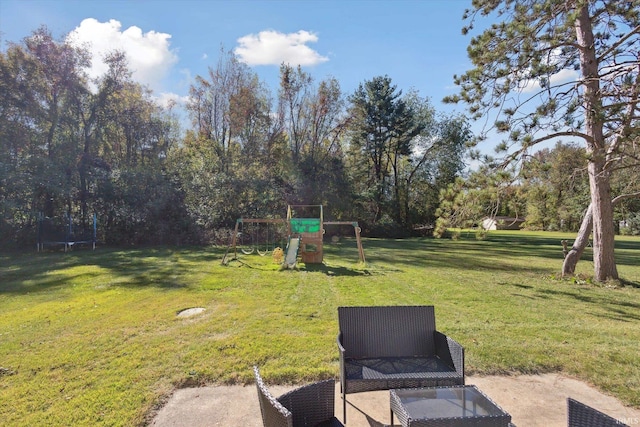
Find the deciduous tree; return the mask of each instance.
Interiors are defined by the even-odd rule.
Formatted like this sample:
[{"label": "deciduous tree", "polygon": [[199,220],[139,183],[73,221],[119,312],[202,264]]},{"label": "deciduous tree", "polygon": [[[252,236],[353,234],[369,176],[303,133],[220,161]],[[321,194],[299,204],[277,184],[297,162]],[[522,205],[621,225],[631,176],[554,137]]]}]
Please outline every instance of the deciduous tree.
[{"label": "deciduous tree", "polygon": [[523,196],[527,201],[526,226],[531,229],[577,231],[585,212],[585,208],[589,203],[589,186],[586,165],[586,153],[584,147],[573,144],[565,144],[558,142],[553,149],[545,148],[526,158],[523,162],[520,174],[522,180]]},{"label": "deciduous tree", "polygon": [[0,54],[0,146],[0,161],[3,165],[3,172],[7,174],[5,191],[2,202],[10,218],[21,211],[23,217],[18,221],[29,221],[26,213],[40,211],[49,216],[56,214],[61,210],[69,211],[74,200],[76,160],[79,148],[77,141],[69,131],[73,120],[70,116],[73,100],[83,89],[86,81],[82,68],[88,64],[87,53],[55,38],[46,27],[40,27],[18,44],[10,43],[6,53]]},{"label": "deciduous tree", "polygon": [[210,67],[206,77],[198,76],[190,89],[187,109],[194,129],[199,139],[212,145],[219,159],[218,166],[222,172],[229,172],[235,161],[233,157],[244,143],[248,149],[255,150],[252,146],[259,138],[256,133],[263,130],[263,122],[269,119],[268,113],[270,106],[265,98],[264,91],[255,73],[245,64],[239,61],[233,52],[226,52],[222,48],[220,58],[215,68]]},{"label": "deciduous tree", "polygon": [[411,142],[411,154],[400,161],[397,186],[397,216],[406,228],[413,228],[414,224],[434,224],[440,190],[456,180],[465,167],[466,144],[472,136],[467,120],[461,117],[437,114],[429,99],[420,97],[416,90],[410,90],[403,98],[415,113],[415,119],[423,129]]},{"label": "deciduous tree", "polygon": [[344,173],[341,141],[345,127],[345,120],[344,102],[339,83],[335,78],[328,78],[317,84],[309,73],[302,70],[299,65],[297,68],[284,64],[280,66],[279,110],[283,112],[285,129],[289,143],[292,165],[296,170],[298,185],[298,203],[309,204],[325,203],[332,198],[331,205],[342,204],[338,197],[346,195],[345,188],[340,192],[336,182],[344,182]]}]

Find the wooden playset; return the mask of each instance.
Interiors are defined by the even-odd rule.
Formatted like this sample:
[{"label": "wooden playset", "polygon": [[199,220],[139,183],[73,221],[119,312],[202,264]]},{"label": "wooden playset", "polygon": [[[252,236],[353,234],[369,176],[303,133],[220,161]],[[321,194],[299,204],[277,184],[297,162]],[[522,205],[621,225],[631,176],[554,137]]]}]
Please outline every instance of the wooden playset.
[{"label": "wooden playset", "polygon": [[[282,264],[286,268],[294,268],[299,260],[306,264],[322,264],[324,255],[323,250],[323,237],[325,233],[325,226],[339,226],[344,225],[353,226],[356,239],[360,262],[365,262],[365,258],[360,235],[361,230],[357,222],[341,221],[323,221],[323,205],[288,205],[286,219],[268,218],[239,218],[236,222],[235,229],[229,246],[222,262],[226,264],[230,252],[232,251],[236,260],[239,245],[242,253],[249,254],[255,251],[262,256],[276,249],[275,242],[277,235],[276,231],[270,232],[270,226],[274,231],[278,227],[284,228],[286,243]],[[245,225],[263,225],[266,229],[260,231],[244,232]],[[270,237],[273,241],[273,248],[270,250],[269,241]],[[263,242],[262,249],[259,241]]]}]

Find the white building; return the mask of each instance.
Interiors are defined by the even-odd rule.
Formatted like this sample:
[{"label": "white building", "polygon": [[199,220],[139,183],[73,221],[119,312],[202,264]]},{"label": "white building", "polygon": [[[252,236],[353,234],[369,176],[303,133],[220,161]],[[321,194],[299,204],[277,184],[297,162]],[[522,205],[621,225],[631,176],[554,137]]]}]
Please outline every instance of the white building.
[{"label": "white building", "polygon": [[518,218],[502,216],[498,216],[494,217],[485,217],[482,221],[482,225],[483,229],[488,230],[519,230],[522,224],[526,220],[523,218]]}]

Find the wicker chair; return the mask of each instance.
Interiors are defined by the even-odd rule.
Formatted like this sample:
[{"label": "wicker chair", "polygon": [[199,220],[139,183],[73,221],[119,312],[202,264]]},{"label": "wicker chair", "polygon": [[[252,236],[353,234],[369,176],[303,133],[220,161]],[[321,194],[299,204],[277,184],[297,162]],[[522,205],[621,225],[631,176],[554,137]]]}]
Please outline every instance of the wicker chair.
[{"label": "wicker chair", "polygon": [[258,368],[254,366],[254,373],[256,381],[261,412],[264,427],[345,427],[338,419],[334,417],[335,401],[335,383],[331,380],[318,382],[301,387],[284,394],[278,398],[274,398],[266,387],[260,375]]},{"label": "wicker chair", "polygon": [[436,330],[434,306],[378,306],[376,307],[338,307],[339,329],[337,343],[340,354],[340,376],[343,405],[343,422],[346,422],[346,394],[368,391],[388,389],[464,385],[464,348],[457,342]]},{"label": "wicker chair", "polygon": [[627,425],[597,410],[571,398],[567,398],[568,410],[568,427],[623,427]]}]

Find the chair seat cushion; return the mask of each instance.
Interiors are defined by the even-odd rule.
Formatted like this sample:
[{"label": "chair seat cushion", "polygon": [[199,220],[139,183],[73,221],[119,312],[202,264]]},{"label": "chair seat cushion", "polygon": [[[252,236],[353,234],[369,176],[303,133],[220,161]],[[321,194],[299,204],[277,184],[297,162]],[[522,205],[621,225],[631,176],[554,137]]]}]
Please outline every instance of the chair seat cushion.
[{"label": "chair seat cushion", "polygon": [[374,358],[345,359],[346,383],[348,389],[344,392],[351,393],[362,391],[398,388],[440,386],[461,384],[463,380],[453,368],[434,355],[430,357],[396,357]]}]

